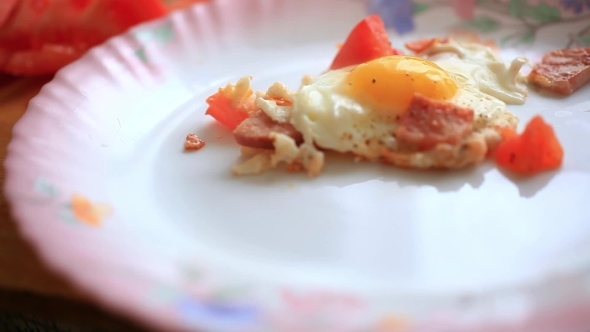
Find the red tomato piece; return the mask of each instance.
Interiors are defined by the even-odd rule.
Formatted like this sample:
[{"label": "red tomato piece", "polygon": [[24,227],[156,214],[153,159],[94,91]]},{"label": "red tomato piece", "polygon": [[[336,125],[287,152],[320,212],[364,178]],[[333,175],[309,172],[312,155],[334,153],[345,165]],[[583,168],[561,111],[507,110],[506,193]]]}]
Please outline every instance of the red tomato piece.
[{"label": "red tomato piece", "polygon": [[517,135],[517,134],[516,130],[510,127],[505,127],[500,129],[500,133],[503,141],[511,138]]},{"label": "red tomato piece", "polygon": [[106,19],[109,22],[113,22],[121,32],[134,25],[163,16],[168,12],[160,0],[139,1],[119,0],[96,0],[89,8],[87,12],[87,17],[94,18],[95,24]]},{"label": "red tomato piece", "polygon": [[20,0],[2,0],[0,3],[0,27],[2,26],[4,22],[8,19]]},{"label": "red tomato piece", "polygon": [[50,74],[79,58],[85,52],[69,47],[58,45],[45,44],[42,48],[34,50],[25,50],[19,51],[8,56],[4,60],[0,53],[0,63],[3,63],[5,68],[10,68],[9,72],[16,75],[20,74],[33,75],[41,75]]},{"label": "red tomato piece", "polygon": [[495,153],[495,160],[499,166],[521,175],[533,175],[540,172],[556,169],[562,165],[564,154],[563,149],[554,132],[553,128],[537,115],[528,123],[522,134],[513,134],[503,135],[506,139],[497,146]]},{"label": "red tomato piece", "polygon": [[[22,0],[15,2],[11,1],[0,6],[0,72],[27,76],[53,73],[65,65],[77,59],[88,49],[103,42],[112,36],[123,32],[133,25],[163,16],[167,13],[166,7],[158,0],[131,1],[127,0]],[[9,9],[8,3],[13,4]]]},{"label": "red tomato piece", "polygon": [[239,106],[234,105],[231,99],[230,99],[220,91],[207,98],[206,102],[209,106],[206,112],[206,114],[211,116],[221,123],[233,130],[243,121],[249,117],[249,114],[246,110]]},{"label": "red tomato piece", "polygon": [[379,15],[371,15],[364,19],[355,26],[340,49],[333,61],[330,67],[331,70],[339,69],[345,67],[359,64],[385,56],[400,54],[401,52],[392,47],[386,29],[382,20]]}]

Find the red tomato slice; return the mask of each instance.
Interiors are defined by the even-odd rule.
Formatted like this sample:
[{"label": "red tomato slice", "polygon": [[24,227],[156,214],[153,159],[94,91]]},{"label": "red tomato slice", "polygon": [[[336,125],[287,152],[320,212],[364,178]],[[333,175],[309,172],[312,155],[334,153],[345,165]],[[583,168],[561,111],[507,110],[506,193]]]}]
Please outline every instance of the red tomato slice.
[{"label": "red tomato slice", "polygon": [[339,69],[348,66],[360,64],[381,57],[390,55],[401,54],[398,50],[392,48],[384,23],[378,15],[371,15],[364,19],[355,26],[338,52],[330,67],[331,70]]},{"label": "red tomato slice", "polygon": [[166,7],[158,0],[131,1],[127,0],[21,0],[4,14],[0,13],[5,18],[0,27],[0,72],[27,76],[53,73],[65,65],[75,60],[91,47],[101,43],[110,37],[123,32],[133,25],[163,16],[167,13]]},{"label": "red tomato slice", "polygon": [[19,74],[34,75],[44,75],[53,73],[59,69],[81,57],[84,51],[58,45],[45,44],[42,48],[33,50],[22,50],[12,54],[3,61],[1,53],[0,56],[0,63],[4,63],[4,67],[10,69],[10,73],[17,75]]},{"label": "red tomato slice", "polygon": [[208,97],[206,101],[209,106],[206,112],[206,114],[211,116],[218,121],[231,129],[235,129],[240,123],[249,117],[249,113],[244,109],[235,106],[229,98],[220,91]]},{"label": "red tomato slice", "polygon": [[4,22],[8,19],[20,0],[2,0],[2,2],[0,2],[0,28],[4,23]]},{"label": "red tomato slice", "polygon": [[93,24],[97,24],[102,21],[104,26],[104,20],[113,23],[116,29],[122,32],[134,25],[163,16],[167,13],[167,10],[161,1],[155,0],[129,1],[131,0],[96,0],[87,10],[82,20],[88,23],[91,19]]},{"label": "red tomato slice", "polygon": [[498,145],[495,152],[495,159],[498,165],[509,170],[521,175],[533,175],[540,172],[559,168],[563,162],[564,152],[562,147],[556,136],[552,127],[548,124],[539,116],[535,116],[527,125],[523,133],[519,135],[509,131],[501,133],[505,140]]}]

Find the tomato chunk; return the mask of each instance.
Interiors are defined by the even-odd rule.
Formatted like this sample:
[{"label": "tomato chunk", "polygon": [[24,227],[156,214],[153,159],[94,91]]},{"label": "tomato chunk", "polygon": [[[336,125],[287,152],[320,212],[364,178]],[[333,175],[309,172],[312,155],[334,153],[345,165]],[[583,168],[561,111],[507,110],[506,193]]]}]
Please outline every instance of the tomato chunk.
[{"label": "tomato chunk", "polygon": [[379,15],[370,15],[357,24],[350,33],[334,59],[330,67],[331,70],[339,69],[348,66],[360,64],[381,57],[391,55],[402,54],[399,50],[392,48],[386,29],[382,20]]},{"label": "tomato chunk", "polygon": [[208,97],[206,102],[209,106],[206,113],[231,129],[235,129],[240,123],[256,112],[257,108],[255,104],[256,97],[250,87],[252,77],[248,76],[240,78],[236,84],[228,84],[224,87],[218,89],[218,92]]},{"label": "tomato chunk", "polygon": [[553,128],[537,115],[528,123],[522,134],[514,134],[502,135],[507,138],[498,145],[495,154],[495,160],[499,166],[521,175],[533,175],[540,172],[557,169],[562,165],[564,154],[563,149],[554,132]]},{"label": "tomato chunk", "polygon": [[230,128],[234,129],[243,121],[249,117],[249,114],[238,107],[235,106],[231,99],[226,96],[222,92],[218,92],[207,98],[206,102],[209,106],[206,112],[206,114],[211,116],[221,123]]},{"label": "tomato chunk", "polygon": [[13,10],[16,6],[18,4],[19,0],[3,0],[0,4],[0,26],[5,22],[3,21],[7,20]]},{"label": "tomato chunk", "polygon": [[164,16],[173,7],[169,7],[159,0],[132,1],[128,0],[0,0],[0,72],[16,75],[28,76],[50,74],[83,55],[91,47],[97,45],[139,23]]}]

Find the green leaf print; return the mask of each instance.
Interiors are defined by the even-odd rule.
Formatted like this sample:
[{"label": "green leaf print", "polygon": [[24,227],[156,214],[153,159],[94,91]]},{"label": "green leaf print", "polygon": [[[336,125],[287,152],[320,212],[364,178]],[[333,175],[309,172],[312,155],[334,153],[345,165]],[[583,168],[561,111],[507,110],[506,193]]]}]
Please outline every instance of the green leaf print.
[{"label": "green leaf print", "polygon": [[582,46],[590,46],[590,35],[586,35],[578,38],[577,42]]},{"label": "green leaf print", "polygon": [[74,214],[72,208],[71,204],[65,203],[62,207],[59,213],[59,218],[63,221],[70,224],[79,224],[79,223]]},{"label": "green leaf print", "polygon": [[135,51],[135,56],[141,60],[142,62],[147,63],[148,61],[146,53],[144,48],[143,47]]},{"label": "green leaf print", "polygon": [[154,36],[155,40],[162,44],[166,43],[174,39],[175,37],[175,33],[173,28],[171,24],[167,24],[159,27],[154,30]]},{"label": "green leaf print", "polygon": [[510,15],[517,18],[521,18],[524,17],[527,9],[527,5],[526,0],[510,0],[508,7]]},{"label": "green leaf print", "polygon": [[520,43],[525,44],[530,44],[534,42],[535,38],[535,34],[532,32],[527,32],[527,33],[523,35],[520,39]]},{"label": "green leaf print", "polygon": [[148,60],[145,47],[151,43],[155,43],[161,46],[173,40],[176,36],[175,32],[173,28],[172,24],[167,24],[156,27],[152,30],[146,30],[138,32],[135,36],[142,45],[140,48],[135,51],[135,56],[143,62],[147,64]]},{"label": "green leaf print", "polygon": [[243,295],[243,294],[247,293],[250,288],[251,287],[243,286],[235,286],[231,287],[227,287],[222,289],[219,289],[211,294],[211,299],[217,301],[227,301],[232,299],[239,295]]},{"label": "green leaf print", "polygon": [[36,191],[48,197],[52,198],[58,195],[58,190],[49,181],[44,178],[38,178],[35,183],[34,186]]},{"label": "green leaf print", "polygon": [[552,7],[543,3],[536,6],[528,8],[527,13],[530,17],[542,23],[546,23],[558,21],[561,19],[561,14],[558,8]]},{"label": "green leaf print", "polygon": [[482,33],[491,33],[495,31],[499,28],[500,24],[497,20],[490,17],[483,16],[475,18],[474,19],[463,24],[464,27],[469,29],[476,30]]},{"label": "green leaf print", "polygon": [[414,6],[414,14],[419,14],[424,12],[428,10],[429,8],[430,7],[426,4],[419,3],[415,3]]}]

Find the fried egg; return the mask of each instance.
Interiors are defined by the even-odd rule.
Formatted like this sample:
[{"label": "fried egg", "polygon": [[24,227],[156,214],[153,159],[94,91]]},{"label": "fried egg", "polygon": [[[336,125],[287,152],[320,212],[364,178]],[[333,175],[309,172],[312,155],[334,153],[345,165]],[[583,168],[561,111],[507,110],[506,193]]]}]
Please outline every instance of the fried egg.
[{"label": "fried egg", "polygon": [[484,61],[465,61],[454,54],[447,54],[431,60],[409,56],[390,56],[377,59],[352,68],[328,72],[318,77],[311,83],[303,87],[294,95],[291,122],[304,136],[306,142],[313,142],[320,147],[341,152],[351,152],[369,159],[380,158],[381,145],[394,145],[392,134],[395,130],[400,117],[407,108],[414,94],[418,93],[432,99],[446,101],[473,109],[480,128],[487,126],[491,120],[499,125],[514,125],[517,119],[507,111],[505,102],[484,92],[499,91],[496,95],[509,102],[520,103],[515,96],[523,93],[519,90],[505,88],[511,84],[504,83],[503,73],[495,74],[487,67]]}]

